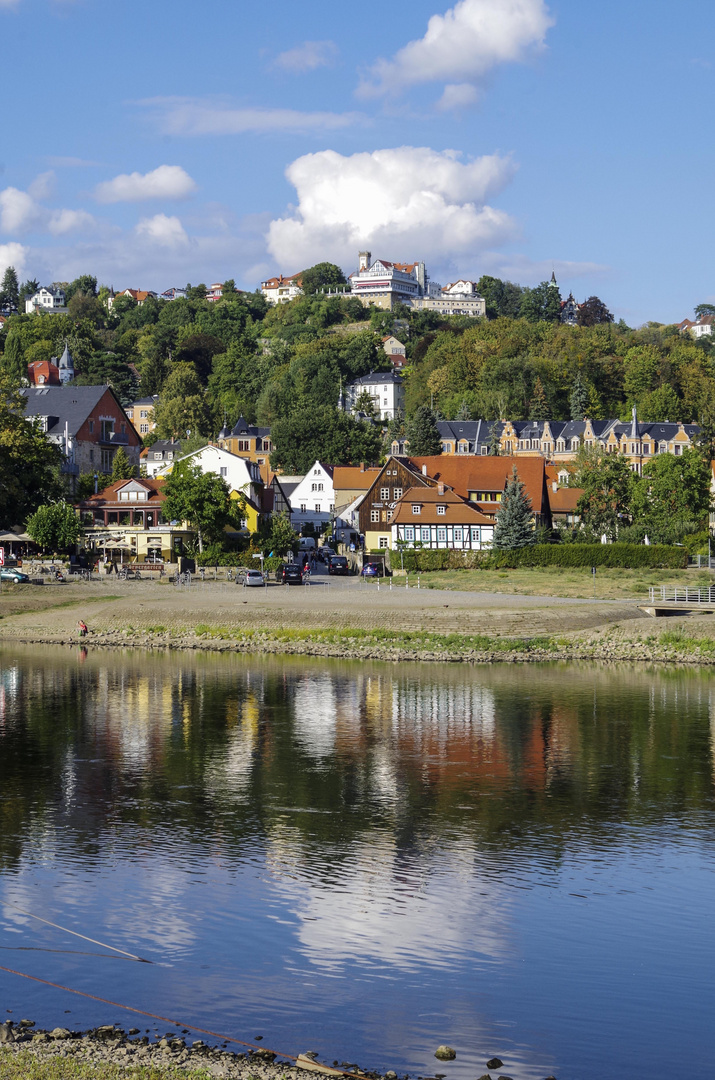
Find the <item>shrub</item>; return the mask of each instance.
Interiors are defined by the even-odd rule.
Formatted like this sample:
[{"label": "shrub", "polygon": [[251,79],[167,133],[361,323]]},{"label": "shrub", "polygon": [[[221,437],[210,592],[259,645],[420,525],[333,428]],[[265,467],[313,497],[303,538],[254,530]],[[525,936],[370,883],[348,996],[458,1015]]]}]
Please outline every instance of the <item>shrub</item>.
[{"label": "shrub", "polygon": [[[618,568],[660,568],[679,569],[687,566],[687,552],[685,548],[663,545],[644,545],[620,543],[607,545],[597,544],[534,545],[526,548],[495,551],[469,551],[465,552],[446,550],[404,551],[404,568],[409,571],[451,570],[456,569],[514,569],[522,567],[535,567],[586,568],[592,566]],[[398,554],[393,552],[391,558],[395,559]]]}]

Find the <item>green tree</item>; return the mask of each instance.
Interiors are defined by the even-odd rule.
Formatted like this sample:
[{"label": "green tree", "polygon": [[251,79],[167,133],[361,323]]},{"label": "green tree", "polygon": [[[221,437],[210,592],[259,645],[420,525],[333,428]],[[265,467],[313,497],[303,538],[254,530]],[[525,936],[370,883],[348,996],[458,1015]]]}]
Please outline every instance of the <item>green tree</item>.
[{"label": "green tree", "polygon": [[189,458],[180,461],[175,464],[164,486],[165,499],[162,509],[162,518],[167,521],[176,520],[186,522],[197,534],[199,552],[203,552],[205,544],[221,541],[226,526],[235,522],[235,513],[228,486],[221,476],[213,472],[204,473],[198,463]]},{"label": "green tree", "polygon": [[21,522],[41,504],[59,498],[64,490],[60,474],[63,456],[59,447],[48,439],[38,424],[23,417],[26,401],[19,391],[18,381],[0,371],[0,527],[9,528]]},{"label": "green tree", "polygon": [[26,531],[43,550],[54,552],[65,552],[76,544],[82,532],[80,521],[73,507],[67,503],[62,501],[54,503],[42,505],[30,516],[26,524]]},{"label": "green tree", "polygon": [[405,436],[409,444],[409,451],[411,456],[427,456],[438,455],[442,453],[442,442],[433,410],[426,406],[420,406],[406,422],[405,427]]},{"label": "green tree", "polygon": [[381,439],[379,426],[356,420],[351,416],[329,405],[314,407],[311,411],[299,410],[284,415],[276,420],[271,429],[271,438],[275,448],[270,458],[272,468],[282,468],[285,473],[304,475],[316,460],[324,460],[336,465],[356,464],[361,462],[370,463],[377,461],[381,453]]},{"label": "green tree", "polygon": [[550,412],[549,406],[543,384],[541,379],[538,375],[534,385],[534,389],[529,412],[529,419],[540,421],[548,419]]},{"label": "green tree", "polygon": [[589,390],[582,378],[581,373],[577,371],[573,384],[569,400],[571,420],[580,420],[585,419],[589,401]]},{"label": "green tree", "polygon": [[354,414],[361,413],[367,419],[373,420],[378,419],[375,406],[375,401],[371,394],[367,390],[363,390],[356,398],[352,410]]},{"label": "green tree", "polygon": [[493,541],[493,547],[499,549],[511,549],[529,546],[535,542],[534,517],[530,500],[514,465],[510,479],[507,482],[496,518]]},{"label": "green tree", "polygon": [[78,277],[65,287],[65,297],[68,304],[74,295],[78,293],[84,294],[87,297],[97,297],[97,279],[94,275],[85,274]]},{"label": "green tree", "polygon": [[558,322],[561,314],[561,296],[558,287],[550,282],[544,281],[534,288],[525,290],[521,300],[520,316],[531,322]]},{"label": "green tree", "polygon": [[301,286],[304,294],[309,295],[317,293],[324,288],[334,288],[339,285],[347,284],[342,270],[336,265],[329,262],[321,262],[302,272],[301,276]]},{"label": "green tree", "polygon": [[185,439],[190,435],[210,436],[214,426],[214,420],[211,414],[208,400],[193,365],[186,363],[175,365],[166,380],[158,402],[154,408],[156,429],[163,438],[172,438]]},{"label": "green tree", "polygon": [[609,539],[616,539],[620,525],[628,524],[631,513],[631,504],[635,479],[627,457],[618,453],[608,453],[600,447],[586,448],[577,458],[576,469],[571,478],[574,486],[584,490],[578,501],[577,509],[585,528],[597,535],[605,534]]},{"label": "green tree", "polygon": [[8,266],[4,273],[2,281],[0,284],[0,310],[17,311],[19,306],[19,284],[17,274],[13,266]]},{"label": "green tree", "polygon": [[137,467],[131,464],[124,448],[120,446],[115,453],[112,465],[111,483],[121,480],[128,480],[134,478],[137,474]]},{"label": "green tree", "polygon": [[708,303],[702,303],[695,306],[694,311],[697,318],[708,315],[712,316],[715,315],[715,305]]},{"label": "green tree", "polygon": [[500,429],[499,421],[493,421],[490,426],[489,441],[489,456],[499,456],[501,452]]},{"label": "green tree", "polygon": [[20,379],[27,378],[27,365],[20,335],[11,331],[8,336],[4,351],[0,357],[0,367],[11,379],[19,381]]},{"label": "green tree", "polygon": [[591,326],[612,323],[615,319],[603,302],[597,296],[591,296],[583,303],[578,307],[577,322],[579,326]]},{"label": "green tree", "polygon": [[284,555],[290,550],[292,550],[297,540],[297,535],[291,524],[289,512],[283,512],[273,516],[271,523],[271,528],[269,542],[271,550],[280,555]]},{"label": "green tree", "polygon": [[643,527],[652,541],[668,543],[679,540],[685,526],[707,527],[708,512],[710,507],[710,491],[711,469],[697,448],[684,449],[683,455],[659,454],[643,465],[641,478],[635,483],[632,501],[633,516]]}]

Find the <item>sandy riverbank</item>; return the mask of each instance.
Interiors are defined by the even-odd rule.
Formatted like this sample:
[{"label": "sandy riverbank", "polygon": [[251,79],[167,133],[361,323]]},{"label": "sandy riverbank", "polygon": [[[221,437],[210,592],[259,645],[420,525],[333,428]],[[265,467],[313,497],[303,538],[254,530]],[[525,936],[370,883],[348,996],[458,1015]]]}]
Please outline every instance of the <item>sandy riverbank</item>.
[{"label": "sandy riverbank", "polygon": [[712,614],[652,620],[642,611],[637,600],[591,600],[452,591],[380,588],[351,580],[329,586],[279,587],[251,590],[220,582],[193,585],[190,589],[148,582],[78,584],[57,588],[29,587],[0,599],[0,641],[18,644],[79,644],[76,623],[82,617],[89,627],[86,646],[276,653],[348,658],[469,662],[530,662],[561,659],[631,660],[663,662],[715,663],[715,618]]}]

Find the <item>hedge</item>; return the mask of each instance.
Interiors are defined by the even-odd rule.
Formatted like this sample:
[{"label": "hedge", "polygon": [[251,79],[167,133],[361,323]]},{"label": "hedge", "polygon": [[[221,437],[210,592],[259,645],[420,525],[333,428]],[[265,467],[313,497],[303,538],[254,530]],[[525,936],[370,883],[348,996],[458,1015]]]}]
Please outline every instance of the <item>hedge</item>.
[{"label": "hedge", "polygon": [[[678,569],[687,567],[688,554],[685,548],[665,545],[616,544],[594,544],[536,545],[511,550],[475,551],[460,552],[451,550],[404,551],[404,569],[411,571],[421,571],[463,569],[491,569],[551,566],[565,568],[609,567],[614,568],[661,568]],[[394,568],[400,566],[400,553],[392,551],[391,562]]]}]

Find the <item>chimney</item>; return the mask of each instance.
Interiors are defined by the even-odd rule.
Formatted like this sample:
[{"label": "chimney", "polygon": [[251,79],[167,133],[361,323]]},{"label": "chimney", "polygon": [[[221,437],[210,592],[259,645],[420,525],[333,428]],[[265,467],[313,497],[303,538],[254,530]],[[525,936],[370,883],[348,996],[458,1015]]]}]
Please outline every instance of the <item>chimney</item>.
[{"label": "chimney", "polygon": [[439,482],[438,484],[437,491],[439,495],[444,495],[445,493],[445,486],[443,482]]},{"label": "chimney", "polygon": [[422,475],[426,477],[427,475],[427,468],[426,464],[423,464],[422,467]]},{"label": "chimney", "polygon": [[365,464],[366,463],[362,462],[360,464],[360,470],[363,474],[365,471]]},{"label": "chimney", "polygon": [[555,492],[558,490],[558,481],[553,479],[552,484],[552,491]]}]

